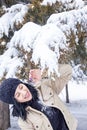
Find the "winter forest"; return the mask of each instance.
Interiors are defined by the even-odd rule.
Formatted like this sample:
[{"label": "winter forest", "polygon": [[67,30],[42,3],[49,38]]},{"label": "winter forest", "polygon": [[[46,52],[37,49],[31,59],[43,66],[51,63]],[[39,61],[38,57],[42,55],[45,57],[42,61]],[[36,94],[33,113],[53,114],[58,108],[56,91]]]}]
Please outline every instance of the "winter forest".
[{"label": "winter forest", "polygon": [[[58,71],[58,64],[61,63],[65,64],[67,63],[71,65],[73,74],[72,77],[72,82],[77,82],[75,83],[79,86],[83,85],[83,88],[85,88],[82,82],[86,82],[86,88],[87,82],[87,1],[85,0],[0,0],[0,83],[3,79],[11,77],[17,77],[21,79],[22,80],[28,81],[29,71],[32,68],[39,68],[43,69],[48,68],[48,75],[49,77],[51,73],[55,72],[58,76],[60,75]],[[3,104],[1,103],[0,107],[5,108],[9,111],[8,108],[7,104]],[[8,111],[8,116],[5,120],[9,119],[9,113]],[[87,126],[86,125],[86,129],[77,129],[80,130],[87,130]],[[9,125],[6,126],[6,127],[1,130],[5,130]],[[87,95],[86,98],[87,100]],[[86,120],[87,122],[87,117]]]}]

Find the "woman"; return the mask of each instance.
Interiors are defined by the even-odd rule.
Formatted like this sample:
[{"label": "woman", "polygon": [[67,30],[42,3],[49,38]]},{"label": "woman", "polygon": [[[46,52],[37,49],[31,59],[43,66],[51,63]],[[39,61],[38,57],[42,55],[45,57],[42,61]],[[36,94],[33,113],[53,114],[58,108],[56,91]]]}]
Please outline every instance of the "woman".
[{"label": "woman", "polygon": [[58,96],[58,95],[71,77],[71,67],[68,65],[60,65],[59,68],[60,73],[60,77],[58,77],[54,75],[54,78],[48,78],[45,72],[42,75],[42,79],[41,76],[41,71],[39,70],[34,70],[30,71],[30,73],[29,77],[32,81],[34,84],[34,88],[33,85],[30,83],[25,83],[19,80],[14,78],[10,78],[3,81],[0,87],[0,100],[2,100],[4,102],[11,104],[13,104],[13,116],[15,116],[19,117],[19,122],[18,120],[19,125],[22,130],[65,130],[76,130],[77,122],[74,117],[73,117],[65,106],[62,102]]}]

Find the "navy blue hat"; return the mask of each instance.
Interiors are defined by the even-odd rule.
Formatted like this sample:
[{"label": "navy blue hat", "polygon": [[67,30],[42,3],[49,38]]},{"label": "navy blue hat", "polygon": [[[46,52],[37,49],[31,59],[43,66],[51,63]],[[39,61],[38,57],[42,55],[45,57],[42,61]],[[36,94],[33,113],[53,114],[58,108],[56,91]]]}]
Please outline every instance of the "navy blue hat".
[{"label": "navy blue hat", "polygon": [[20,83],[24,83],[18,79],[14,78],[9,78],[7,79],[6,79],[1,83],[0,88],[0,100],[6,103],[10,104],[14,104],[14,94],[17,87]]}]

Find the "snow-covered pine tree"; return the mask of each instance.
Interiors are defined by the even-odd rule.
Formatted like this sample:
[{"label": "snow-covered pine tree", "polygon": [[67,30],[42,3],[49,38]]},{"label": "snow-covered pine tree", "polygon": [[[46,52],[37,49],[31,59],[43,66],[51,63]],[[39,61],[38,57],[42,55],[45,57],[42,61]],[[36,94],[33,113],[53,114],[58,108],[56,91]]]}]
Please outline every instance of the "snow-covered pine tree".
[{"label": "snow-covered pine tree", "polygon": [[26,80],[28,77],[28,73],[31,66],[43,68],[48,67],[51,72],[55,71],[58,75],[57,70],[57,65],[59,62],[68,63],[72,64],[73,68],[77,64],[76,69],[77,71],[77,67],[80,71],[79,75],[77,72],[77,74],[80,78],[80,73],[84,78],[84,74],[87,75],[87,65],[86,61],[87,53],[86,36],[87,32],[87,22],[86,24],[87,18],[87,7],[82,0],[78,1],[79,0],[69,0],[71,1],[63,0],[30,0],[24,1],[26,0],[15,0],[17,1],[4,0],[5,5],[1,8],[3,9],[0,20],[0,70],[2,70],[0,73],[0,79],[10,77],[20,77],[21,79],[25,78]]}]

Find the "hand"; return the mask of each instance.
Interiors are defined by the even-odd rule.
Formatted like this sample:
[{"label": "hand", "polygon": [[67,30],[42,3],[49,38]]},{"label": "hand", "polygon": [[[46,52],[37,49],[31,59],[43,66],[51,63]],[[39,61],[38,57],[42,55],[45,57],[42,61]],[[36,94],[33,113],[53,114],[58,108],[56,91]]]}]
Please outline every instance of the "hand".
[{"label": "hand", "polygon": [[38,83],[41,79],[41,70],[39,69],[31,69],[29,73],[29,80],[35,83]]}]

